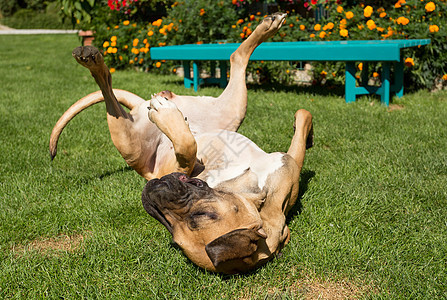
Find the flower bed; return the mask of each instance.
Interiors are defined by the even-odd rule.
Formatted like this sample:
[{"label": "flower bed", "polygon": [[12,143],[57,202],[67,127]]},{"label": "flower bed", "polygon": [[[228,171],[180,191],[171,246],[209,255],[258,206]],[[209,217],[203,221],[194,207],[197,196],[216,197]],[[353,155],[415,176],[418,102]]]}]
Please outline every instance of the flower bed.
[{"label": "flower bed", "polygon": [[[428,47],[405,50],[405,58],[407,86],[433,88],[439,81],[445,85],[447,78],[447,43],[446,17],[447,7],[446,1],[400,0],[386,8],[360,4],[353,6],[344,5],[342,1],[337,0],[320,1],[312,0],[301,4],[310,11],[323,7],[326,15],[317,21],[313,18],[305,18],[291,10],[281,31],[271,40],[276,41],[308,41],[398,39],[429,38],[433,41]],[[172,63],[151,61],[149,48],[177,44],[221,42],[239,42],[248,37],[264,16],[260,11],[249,15],[244,7],[245,1],[198,1],[174,2],[167,12],[167,16],[151,22],[130,22],[129,8],[126,4],[133,4],[137,1],[113,0],[114,13],[119,6],[124,10],[120,12],[121,22],[105,28],[97,28],[96,45],[103,49],[107,63],[114,69],[132,66],[144,70],[157,70],[161,72],[172,72],[175,67]],[[277,81],[284,83],[291,82],[295,64],[287,62],[252,62],[249,69],[252,75],[259,80]],[[332,63],[318,63],[313,65],[315,83],[323,81],[343,82],[342,64]],[[381,70],[378,64],[370,71],[372,77]],[[358,65],[359,72],[363,65]]]}]

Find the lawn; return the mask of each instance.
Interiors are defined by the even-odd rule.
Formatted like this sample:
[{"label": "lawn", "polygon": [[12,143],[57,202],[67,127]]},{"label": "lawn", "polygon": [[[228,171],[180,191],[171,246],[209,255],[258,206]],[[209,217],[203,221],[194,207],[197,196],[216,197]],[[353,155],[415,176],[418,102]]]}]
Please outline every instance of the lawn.
[{"label": "lawn", "polygon": [[[168,231],[144,211],[140,198],[145,181],[129,168],[113,146],[108,133],[104,103],[97,105],[77,115],[62,134],[56,159],[51,162],[48,150],[49,135],[57,119],[75,100],[98,89],[88,71],[75,63],[70,51],[80,43],[74,35],[56,36],[0,36],[0,166],[0,298],[114,299],[118,298],[205,299],[227,298],[236,299],[313,299],[320,298],[424,299],[447,298],[447,92],[414,92],[394,101],[392,109],[381,106],[378,98],[361,97],[355,104],[345,104],[339,89],[269,86],[253,87],[249,94],[248,114],[240,131],[267,151],[286,151],[293,133],[292,122],[294,112],[299,108],[307,108],[314,116],[315,146],[308,151],[300,183],[301,191],[298,205],[288,219],[292,238],[282,255],[258,270],[246,275],[224,276],[200,270],[171,245]],[[153,93],[168,89],[180,94],[196,94],[183,86],[181,78],[129,71],[113,73],[114,87],[129,90],[146,98]],[[215,86],[199,89],[198,95],[217,95],[222,91]]]}]

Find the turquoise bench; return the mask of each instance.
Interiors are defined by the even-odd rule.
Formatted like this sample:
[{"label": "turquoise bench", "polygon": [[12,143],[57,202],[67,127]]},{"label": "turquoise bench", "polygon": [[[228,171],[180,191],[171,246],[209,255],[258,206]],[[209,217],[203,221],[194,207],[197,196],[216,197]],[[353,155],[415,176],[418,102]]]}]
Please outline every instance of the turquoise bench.
[{"label": "turquoise bench", "polygon": [[[346,62],[345,78],[345,99],[347,103],[355,101],[357,95],[374,94],[380,95],[382,104],[389,106],[390,93],[395,93],[398,97],[402,97],[404,89],[403,82],[403,72],[404,62],[402,58],[401,50],[405,48],[426,45],[430,43],[430,39],[417,39],[413,40],[380,40],[346,41],[295,42],[277,42],[263,43],[255,50],[250,59],[254,61],[337,61]],[[235,42],[226,44],[198,44],[170,46],[151,48],[151,60],[178,60],[183,62],[185,74],[184,81],[185,86],[189,88],[193,84],[195,92],[202,83],[218,83],[221,87],[225,87],[227,83],[226,73],[227,65],[231,55],[240,44]],[[367,64],[371,62],[382,62],[381,86],[368,86]],[[198,61],[219,61],[222,76],[216,79],[214,68],[212,68],[211,78],[200,78]],[[357,87],[355,75],[356,71],[355,62],[363,62],[364,66],[361,78],[361,84]],[[193,79],[190,75],[191,71],[190,66],[191,60],[193,64]]]}]

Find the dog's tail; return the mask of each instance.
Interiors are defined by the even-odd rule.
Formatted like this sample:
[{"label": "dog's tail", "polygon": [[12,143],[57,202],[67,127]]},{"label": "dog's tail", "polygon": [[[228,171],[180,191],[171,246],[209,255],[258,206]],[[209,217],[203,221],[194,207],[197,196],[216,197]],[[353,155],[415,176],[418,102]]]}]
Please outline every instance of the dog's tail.
[{"label": "dog's tail", "polygon": [[[101,91],[97,91],[90,94],[82,98],[72,105],[59,119],[53,129],[50,137],[49,148],[52,161],[57,153],[57,145],[59,137],[66,125],[78,114],[85,109],[91,106],[100,102],[105,101]],[[123,90],[117,89],[113,89],[113,93],[114,93],[119,103],[131,110],[138,105],[144,102],[145,100],[138,96],[130,92]]]}]

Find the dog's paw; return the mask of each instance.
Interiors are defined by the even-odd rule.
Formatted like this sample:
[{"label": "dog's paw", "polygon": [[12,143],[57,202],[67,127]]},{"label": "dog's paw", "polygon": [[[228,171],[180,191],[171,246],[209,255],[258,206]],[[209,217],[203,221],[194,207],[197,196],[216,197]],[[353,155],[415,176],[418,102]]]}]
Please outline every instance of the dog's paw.
[{"label": "dog's paw", "polygon": [[98,49],[92,46],[80,46],[82,47],[78,47],[73,50],[72,55],[76,60],[78,63],[87,68],[90,69],[94,68],[103,64],[104,60],[102,55]]},{"label": "dog's paw", "polygon": [[149,119],[159,127],[163,131],[161,127],[165,127],[176,124],[178,121],[185,122],[185,120],[182,114],[178,109],[175,103],[164,98],[156,94],[150,101],[150,106],[148,106],[149,111],[148,114]]},{"label": "dog's paw", "polygon": [[258,26],[257,28],[259,31],[261,35],[263,40],[264,40],[276,34],[283,24],[287,15],[286,13],[278,12],[275,13],[267,16],[263,19],[263,20]]}]

